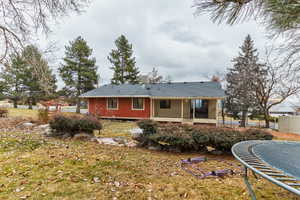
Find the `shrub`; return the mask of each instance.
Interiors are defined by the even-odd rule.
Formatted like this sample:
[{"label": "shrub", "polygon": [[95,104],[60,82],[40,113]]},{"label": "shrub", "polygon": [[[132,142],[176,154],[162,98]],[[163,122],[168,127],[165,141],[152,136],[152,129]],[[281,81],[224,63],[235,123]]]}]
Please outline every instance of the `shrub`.
[{"label": "shrub", "polygon": [[145,135],[149,135],[157,133],[158,123],[152,120],[141,120],[137,122],[137,125],[143,130],[143,134]]},{"label": "shrub", "polygon": [[243,131],[233,129],[225,128],[202,127],[198,126],[168,125],[161,125],[156,129],[156,133],[152,134],[148,134],[141,136],[144,146],[148,144],[155,145],[162,145],[165,149],[174,148],[174,147],[181,151],[201,151],[206,150],[208,146],[212,147],[218,150],[229,152],[232,146],[237,143],[241,141],[252,140],[270,140],[274,137],[272,135],[262,130],[258,129],[250,129]]},{"label": "shrub", "polygon": [[87,117],[89,116],[84,117],[72,116],[56,115],[50,122],[50,127],[58,133],[68,133],[72,136],[82,132],[90,134],[93,134],[94,129],[95,130],[100,130],[102,129],[102,125],[96,118],[92,117]]},{"label": "shrub", "polygon": [[38,119],[40,122],[47,123],[49,122],[49,114],[48,109],[39,109],[38,112]]},{"label": "shrub", "polygon": [[176,148],[181,151],[186,151],[191,150],[196,147],[194,147],[193,142],[194,142],[192,136],[185,130],[184,126],[175,125],[169,124],[160,127],[157,134],[153,134],[148,137],[153,141],[162,145],[168,145],[171,149]]},{"label": "shrub", "polygon": [[97,118],[89,116],[85,116],[85,117],[75,120],[74,127],[74,129],[78,131],[79,132],[83,132],[92,134],[94,130],[100,130],[102,129],[102,125]]},{"label": "shrub", "polygon": [[51,129],[52,129],[59,133],[66,132],[66,133],[73,132],[74,126],[74,120],[73,118],[62,115],[57,115],[49,122]]}]

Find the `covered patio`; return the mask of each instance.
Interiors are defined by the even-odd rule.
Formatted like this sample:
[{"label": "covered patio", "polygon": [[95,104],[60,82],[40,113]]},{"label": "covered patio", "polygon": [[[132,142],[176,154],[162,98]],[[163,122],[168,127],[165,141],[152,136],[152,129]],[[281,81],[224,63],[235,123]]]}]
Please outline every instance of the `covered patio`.
[{"label": "covered patio", "polygon": [[152,98],[150,102],[151,104],[151,119],[156,121],[167,122],[177,122],[189,124],[199,123],[210,124],[217,124],[218,120],[218,116],[219,98]]}]

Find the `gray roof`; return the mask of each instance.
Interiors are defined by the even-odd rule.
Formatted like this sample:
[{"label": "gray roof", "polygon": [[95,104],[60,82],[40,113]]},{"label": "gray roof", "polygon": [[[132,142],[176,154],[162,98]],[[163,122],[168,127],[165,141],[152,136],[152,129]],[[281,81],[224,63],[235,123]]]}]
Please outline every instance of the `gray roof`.
[{"label": "gray roof", "polygon": [[101,97],[202,97],[223,98],[225,95],[224,91],[219,83],[215,82],[175,82],[173,83],[168,83],[146,84],[134,84],[112,85],[105,85],[81,95],[82,98]]}]

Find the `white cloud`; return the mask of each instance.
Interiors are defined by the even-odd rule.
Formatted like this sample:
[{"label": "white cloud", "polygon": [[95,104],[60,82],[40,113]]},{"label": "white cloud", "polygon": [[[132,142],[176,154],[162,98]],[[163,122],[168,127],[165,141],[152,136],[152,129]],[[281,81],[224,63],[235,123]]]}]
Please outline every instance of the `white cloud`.
[{"label": "white cloud", "polygon": [[47,40],[57,40],[61,48],[59,53],[59,57],[63,57],[64,47],[68,42],[80,35],[87,40],[88,44],[94,49],[94,55],[97,59],[97,64],[99,67],[99,72],[104,82],[109,82],[112,72],[109,68],[110,64],[107,59],[108,54],[114,46],[114,40],[122,34],[126,35],[129,40],[133,45],[135,55],[137,59],[137,64],[142,72],[149,72],[153,67],[157,67],[160,72],[164,75],[171,75],[175,81],[192,81],[201,80],[204,74],[211,73],[217,70],[223,71],[230,66],[230,61],[238,52],[238,48],[242,43],[246,35],[250,33],[257,47],[262,51],[267,40],[263,28],[253,22],[246,23],[234,26],[212,24],[208,16],[201,16],[195,17],[191,8],[192,0],[153,0],[149,1],[141,0],[99,0],[92,3],[85,13],[79,16],[72,16],[63,19],[63,22],[53,28],[53,33]]}]

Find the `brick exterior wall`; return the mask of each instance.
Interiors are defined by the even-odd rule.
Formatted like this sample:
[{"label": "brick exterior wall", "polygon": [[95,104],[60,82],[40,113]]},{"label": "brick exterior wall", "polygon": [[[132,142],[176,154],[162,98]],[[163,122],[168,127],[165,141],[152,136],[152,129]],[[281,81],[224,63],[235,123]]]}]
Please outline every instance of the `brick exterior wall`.
[{"label": "brick exterior wall", "polygon": [[144,98],[144,109],[142,110],[133,110],[132,107],[132,98],[118,98],[118,109],[116,110],[111,110],[107,109],[107,98],[90,98],[89,100],[88,98],[89,109],[89,113],[91,114],[98,115],[104,118],[106,117],[109,118],[128,118],[135,119],[146,118],[150,118],[150,99],[148,98]]}]

